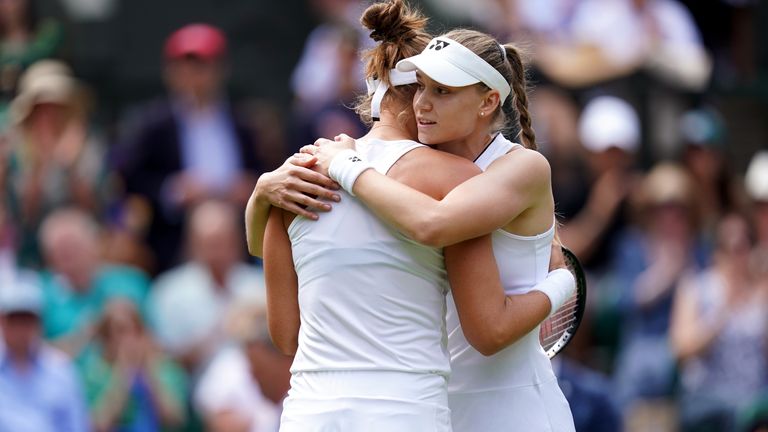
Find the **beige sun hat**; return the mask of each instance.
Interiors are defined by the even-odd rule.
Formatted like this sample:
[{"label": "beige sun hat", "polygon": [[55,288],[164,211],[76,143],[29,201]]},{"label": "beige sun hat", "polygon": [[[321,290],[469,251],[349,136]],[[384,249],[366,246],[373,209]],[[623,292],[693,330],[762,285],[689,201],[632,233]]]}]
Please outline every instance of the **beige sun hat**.
[{"label": "beige sun hat", "polygon": [[30,66],[21,77],[19,81],[18,94],[10,104],[10,119],[15,124],[20,124],[29,116],[35,105],[43,103],[55,103],[74,107],[84,102],[84,96],[82,86],[74,77],[70,68],[63,62],[56,60],[42,60]]},{"label": "beige sun hat", "polygon": [[671,162],[661,162],[651,169],[642,182],[642,192],[644,200],[643,204],[648,205],[679,204],[689,205],[694,201],[694,185],[691,176],[681,165]]}]

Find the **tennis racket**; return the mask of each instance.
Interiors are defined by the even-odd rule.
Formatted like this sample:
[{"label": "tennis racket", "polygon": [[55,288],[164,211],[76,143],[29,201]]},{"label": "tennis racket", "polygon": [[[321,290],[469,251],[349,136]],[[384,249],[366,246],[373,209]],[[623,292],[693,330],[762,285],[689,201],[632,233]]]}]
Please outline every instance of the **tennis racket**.
[{"label": "tennis racket", "polygon": [[566,347],[575,334],[582,320],[586,304],[587,289],[585,276],[580,263],[573,252],[563,246],[562,250],[567,268],[573,273],[576,283],[576,293],[540,325],[540,342],[547,355],[551,359]]}]

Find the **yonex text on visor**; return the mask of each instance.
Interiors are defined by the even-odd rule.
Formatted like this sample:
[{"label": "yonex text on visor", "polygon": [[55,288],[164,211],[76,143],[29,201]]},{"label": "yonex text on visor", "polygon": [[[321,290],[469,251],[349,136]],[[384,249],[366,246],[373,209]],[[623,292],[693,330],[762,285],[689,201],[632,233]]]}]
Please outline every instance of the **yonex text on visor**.
[{"label": "yonex text on visor", "polygon": [[443,37],[437,37],[432,40],[421,54],[401,60],[397,65],[397,70],[405,72],[419,70],[433,80],[451,87],[463,87],[481,82],[490,88],[498,91],[502,102],[506,100],[511,90],[508,82],[496,69],[469,49],[454,40]]}]

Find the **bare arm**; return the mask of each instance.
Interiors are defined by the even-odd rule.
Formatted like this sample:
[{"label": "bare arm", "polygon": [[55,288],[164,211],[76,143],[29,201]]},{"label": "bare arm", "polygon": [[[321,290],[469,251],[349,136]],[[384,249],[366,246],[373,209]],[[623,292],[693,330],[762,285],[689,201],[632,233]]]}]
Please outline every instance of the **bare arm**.
[{"label": "bare arm", "polygon": [[640,67],[640,59],[626,64],[616,64],[607,60],[598,47],[583,44],[575,45],[543,44],[537,47],[536,64],[547,76],[565,87],[578,88],[607,80],[629,75]]},{"label": "bare arm", "polygon": [[[517,150],[497,160],[481,175],[476,176],[460,184],[439,200],[370,169],[362,173],[354,184],[353,193],[386,222],[420,243],[437,247],[441,247],[484,235],[503,227],[546,197],[551,197],[550,184],[550,167],[545,157],[535,151]],[[342,149],[347,148],[351,139],[345,139],[338,143],[327,140],[318,140],[322,144],[314,150],[322,171],[326,172],[331,159]],[[466,217],[469,215],[482,215],[482,217]]]},{"label": "bare arm", "polygon": [[465,241],[445,248],[444,254],[453,296],[456,304],[463,332],[469,343],[483,355],[492,355],[528,334],[549,315],[551,305],[547,296],[540,291],[534,290],[525,294],[506,296],[500,282],[498,270],[492,249],[490,236],[484,236],[479,238]]},{"label": "bare arm", "polygon": [[[445,263],[463,330],[470,344],[480,352],[486,355],[494,354],[533,330],[551,311],[550,297],[539,291],[507,297],[501,284],[490,237],[487,235],[444,248]],[[417,149],[403,157],[387,174],[436,198],[442,198],[463,181],[480,173],[480,169],[467,160],[426,149]],[[564,267],[563,257],[555,255],[553,265]],[[568,283],[576,287],[572,278]],[[427,169],[437,166],[442,169]]]},{"label": "bare arm", "polygon": [[689,261],[687,244],[669,239],[663,239],[653,249],[652,261],[646,270],[639,274],[633,285],[634,302],[640,309],[647,309],[654,306],[671,291],[677,287],[688,266]]},{"label": "bare arm", "polygon": [[611,221],[619,210],[622,203],[632,189],[634,182],[632,177],[620,169],[612,169],[599,177],[592,187],[586,204],[582,210],[562,227],[560,234],[565,244],[582,260],[588,260],[595,252],[599,240],[611,226]]},{"label": "bare arm", "polygon": [[177,426],[183,424],[185,420],[184,406],[169,392],[160,376],[161,360],[157,354],[152,354],[151,359],[147,362],[145,370],[148,380],[148,384],[150,388],[150,396],[162,425],[167,426]]},{"label": "bare arm", "polygon": [[119,368],[115,367],[112,372],[107,387],[102,396],[91,411],[91,419],[94,430],[101,432],[110,430],[114,426],[127,403],[130,391],[130,381],[132,378]]},{"label": "bare arm", "polygon": [[248,432],[251,428],[251,419],[245,417],[234,409],[227,409],[205,414],[205,423],[209,431],[214,432]]},{"label": "bare arm", "polygon": [[330,211],[330,205],[320,200],[322,198],[335,201],[339,201],[339,195],[333,191],[338,188],[333,181],[309,168],[315,164],[315,160],[310,156],[303,155],[289,157],[284,164],[274,171],[262,174],[259,178],[247,203],[245,216],[246,224],[246,234],[249,253],[254,256],[263,257],[264,235],[271,206],[279,207],[298,215],[317,220],[317,214],[312,211]]},{"label": "bare arm", "polygon": [[298,300],[298,279],[294,268],[290,241],[283,220],[283,211],[277,208],[271,208],[266,230],[264,262],[265,276],[267,291],[268,324],[271,337],[275,346],[283,353],[287,355],[294,355],[298,346],[298,335],[300,324],[300,316]]},{"label": "bare arm", "polygon": [[693,280],[689,278],[681,284],[675,295],[673,306],[670,329],[670,336],[672,349],[677,359],[683,362],[705,351],[720,333],[727,318],[727,313],[721,313],[715,323],[710,324],[702,320],[697,305],[696,287]]}]

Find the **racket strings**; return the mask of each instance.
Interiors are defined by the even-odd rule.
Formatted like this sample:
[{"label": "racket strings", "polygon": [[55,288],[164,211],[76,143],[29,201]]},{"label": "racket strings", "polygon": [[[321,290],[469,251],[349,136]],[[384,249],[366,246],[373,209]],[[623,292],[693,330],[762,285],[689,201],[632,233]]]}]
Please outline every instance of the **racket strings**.
[{"label": "racket strings", "polygon": [[563,246],[562,249],[566,265],[576,279],[576,293],[553,314],[542,323],[539,334],[540,343],[549,358],[553,357],[565,347],[579,327],[584,311],[587,293],[584,273],[577,257],[570,250]]},{"label": "racket strings", "polygon": [[555,344],[562,339],[564,333],[573,328],[578,319],[577,314],[579,308],[578,295],[574,295],[551,316],[542,323],[540,334],[540,342],[545,351],[550,349]]}]

